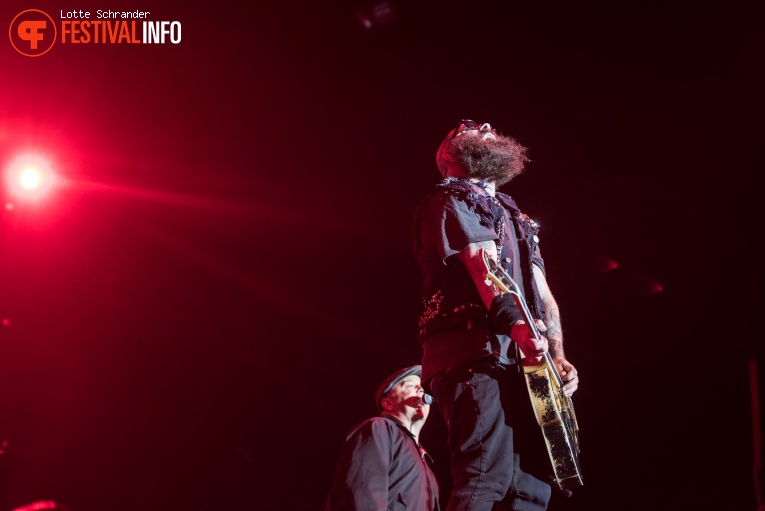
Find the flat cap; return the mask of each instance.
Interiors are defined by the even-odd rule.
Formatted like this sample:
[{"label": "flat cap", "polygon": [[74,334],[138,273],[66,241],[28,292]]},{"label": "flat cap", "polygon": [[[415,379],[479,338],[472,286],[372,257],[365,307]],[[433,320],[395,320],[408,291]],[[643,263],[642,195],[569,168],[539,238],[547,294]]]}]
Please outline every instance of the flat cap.
[{"label": "flat cap", "polygon": [[384,380],[375,393],[375,402],[377,407],[378,413],[382,413],[382,407],[381,403],[383,399],[394,386],[404,378],[410,375],[414,375],[421,376],[422,372],[422,365],[414,365],[396,372]]}]

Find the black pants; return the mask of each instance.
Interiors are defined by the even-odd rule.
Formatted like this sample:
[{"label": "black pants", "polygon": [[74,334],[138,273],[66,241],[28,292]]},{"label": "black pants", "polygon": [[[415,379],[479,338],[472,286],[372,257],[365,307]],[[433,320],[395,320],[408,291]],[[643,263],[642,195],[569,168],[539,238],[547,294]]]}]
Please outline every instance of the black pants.
[{"label": "black pants", "polygon": [[436,374],[430,381],[430,388],[447,423],[449,447],[452,454],[451,464],[454,486],[446,511],[488,511],[495,510],[542,511],[546,509],[551,495],[551,486],[542,480],[547,472],[547,456],[542,435],[534,417],[526,387],[524,376],[517,366],[501,366],[489,359],[462,364],[448,371]]}]

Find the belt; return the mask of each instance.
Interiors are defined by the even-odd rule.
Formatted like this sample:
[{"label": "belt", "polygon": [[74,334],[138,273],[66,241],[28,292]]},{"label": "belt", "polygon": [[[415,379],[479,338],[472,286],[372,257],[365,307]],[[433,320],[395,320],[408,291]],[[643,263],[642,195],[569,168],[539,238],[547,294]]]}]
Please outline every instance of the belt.
[{"label": "belt", "polygon": [[444,374],[467,372],[490,373],[498,370],[503,371],[517,367],[517,361],[514,359],[507,359],[507,362],[500,362],[497,356],[493,355],[490,355],[479,359],[474,359],[462,362],[446,370]]}]

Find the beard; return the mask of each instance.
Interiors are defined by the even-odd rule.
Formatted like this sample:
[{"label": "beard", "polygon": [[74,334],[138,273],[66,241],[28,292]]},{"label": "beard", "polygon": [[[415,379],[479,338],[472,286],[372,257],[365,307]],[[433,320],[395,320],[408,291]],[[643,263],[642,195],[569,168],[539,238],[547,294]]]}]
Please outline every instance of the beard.
[{"label": "beard", "polygon": [[459,137],[452,142],[451,153],[470,178],[475,178],[485,181],[494,181],[497,188],[509,182],[524,171],[525,165],[529,160],[526,154],[528,149],[521,145],[514,139],[510,137],[497,135],[497,140],[489,139],[483,140],[479,137]]}]

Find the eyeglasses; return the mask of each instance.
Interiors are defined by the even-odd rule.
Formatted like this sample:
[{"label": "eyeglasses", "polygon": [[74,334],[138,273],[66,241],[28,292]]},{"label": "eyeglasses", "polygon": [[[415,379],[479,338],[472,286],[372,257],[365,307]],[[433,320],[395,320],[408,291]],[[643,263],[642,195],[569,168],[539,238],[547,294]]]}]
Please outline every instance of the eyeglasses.
[{"label": "eyeglasses", "polygon": [[[482,124],[469,119],[462,119],[454,130],[451,138],[452,140],[459,134],[467,131],[476,130],[480,130]],[[496,130],[492,129],[492,133],[496,133]]]}]

